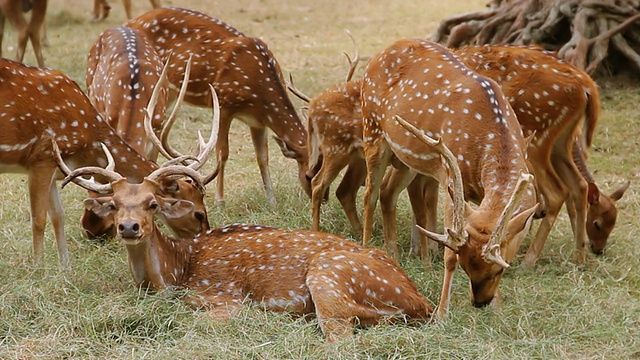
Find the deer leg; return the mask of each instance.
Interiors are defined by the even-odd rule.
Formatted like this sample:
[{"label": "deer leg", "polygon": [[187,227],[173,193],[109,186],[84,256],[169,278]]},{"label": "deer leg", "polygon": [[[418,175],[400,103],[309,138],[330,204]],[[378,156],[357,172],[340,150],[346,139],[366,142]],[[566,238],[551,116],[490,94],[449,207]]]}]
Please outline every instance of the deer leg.
[{"label": "deer leg", "polygon": [[215,201],[220,204],[224,204],[224,173],[229,154],[229,145],[228,140],[232,117],[228,112],[221,108],[220,111],[221,112],[219,133],[216,145],[216,154],[219,172],[217,178],[217,184],[215,197]]},{"label": "deer leg", "polygon": [[359,218],[356,206],[356,198],[359,187],[363,185],[366,177],[366,164],[362,159],[358,158],[359,159],[353,159],[350,164],[349,164],[341,182],[336,191],[336,195],[342,206],[352,227],[353,231],[359,235],[362,235],[362,224]]},{"label": "deer leg", "polygon": [[550,164],[544,165],[540,164],[536,166],[537,170],[535,176],[538,183],[538,189],[542,192],[547,204],[546,214],[541,220],[535,235],[525,255],[523,262],[523,266],[529,268],[533,268],[539,257],[549,234],[566,198],[567,191]]},{"label": "deer leg", "polygon": [[[444,248],[444,274],[440,300],[437,309],[436,317],[441,320],[445,318],[447,314],[450,302],[451,293],[453,281],[453,276],[458,262],[457,255],[455,252],[447,247]],[[452,223],[453,215],[453,205],[449,199],[445,207],[445,227]]]},{"label": "deer leg", "polygon": [[53,228],[57,246],[59,265],[62,270],[70,270],[69,259],[69,254],[67,246],[66,237],[64,231],[64,210],[61,203],[60,194],[57,188],[55,181],[52,181],[49,192],[49,203],[48,214]]},{"label": "deer leg", "polygon": [[32,168],[29,174],[29,189],[31,217],[34,254],[35,262],[36,266],[42,266],[44,258],[44,233],[46,225],[47,210],[49,206],[50,192],[53,176],[55,169],[47,164],[42,166],[36,166]]},{"label": "deer leg", "polygon": [[400,192],[408,186],[415,176],[415,173],[406,168],[402,169],[398,169],[394,167],[390,167],[385,176],[381,187],[380,196],[380,201],[383,223],[383,230],[387,251],[393,258],[398,259],[399,255],[397,240],[397,224],[396,211],[397,199]]},{"label": "deer leg", "polygon": [[132,1],[130,0],[123,0],[123,4],[125,11],[127,19],[132,19]]},{"label": "deer leg", "polygon": [[158,8],[162,5],[161,4],[160,0],[150,0],[150,2],[153,8],[156,9],[154,8]]},{"label": "deer leg", "polygon": [[[586,223],[588,184],[582,176],[571,158],[557,156],[553,156],[553,163],[555,168],[560,176],[566,183],[569,190],[569,201],[570,205],[567,206],[570,215],[576,216],[571,220],[574,233],[574,239],[576,247],[576,262],[581,266],[586,260]],[[570,207],[576,211],[571,215]]]},{"label": "deer leg", "polygon": [[[438,189],[439,185],[438,181],[430,177],[419,175],[414,178],[407,188],[408,193],[414,216],[414,223],[428,230],[436,232],[437,223]],[[438,251],[438,244],[430,240],[419,231],[414,225],[411,232],[411,254],[414,256],[420,256],[425,265],[430,265],[430,257],[429,250],[436,252]]]},{"label": "deer leg", "polygon": [[36,57],[38,62],[39,67],[44,67],[44,60],[41,47],[41,39],[46,11],[47,4],[47,0],[34,0],[34,6],[32,12],[31,18],[27,27],[27,32],[33,48]]},{"label": "deer leg", "polygon": [[320,231],[320,214],[321,204],[325,193],[330,185],[335,179],[343,168],[347,165],[348,157],[333,156],[325,156],[320,169],[311,181],[312,191],[312,229],[316,231]]},{"label": "deer leg", "polygon": [[5,18],[4,14],[0,8],[0,57],[2,57],[2,46],[4,33],[5,23]]},{"label": "deer leg", "polygon": [[250,130],[257,161],[259,167],[266,193],[267,199],[272,206],[276,206],[276,202],[269,170],[268,145],[267,128],[259,128],[251,127]]},{"label": "deer leg", "polygon": [[384,151],[381,141],[375,141],[365,148],[365,154],[367,169],[366,184],[364,200],[364,213],[363,236],[363,245],[367,246],[372,236],[374,212],[378,198],[382,180],[385,171],[390,161],[390,155],[388,151]]}]

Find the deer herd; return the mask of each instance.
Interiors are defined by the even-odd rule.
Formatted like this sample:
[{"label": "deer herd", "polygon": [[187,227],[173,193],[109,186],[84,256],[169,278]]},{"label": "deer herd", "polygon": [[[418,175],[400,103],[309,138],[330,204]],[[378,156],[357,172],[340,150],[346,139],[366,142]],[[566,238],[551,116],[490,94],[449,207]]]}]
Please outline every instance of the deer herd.
[{"label": "deer herd", "polygon": [[[617,219],[616,204],[630,183],[608,195],[601,193],[585,163],[601,109],[597,86],[586,73],[539,48],[520,46],[470,46],[452,50],[424,39],[402,39],[370,58],[361,79],[352,79],[360,56],[353,60],[346,80],[310,98],[286,81],[273,53],[262,40],[246,35],[222,21],[195,10],[159,7],[158,1],[150,1],[155,9],[101,34],[87,54],[86,91],[61,72],[45,68],[39,41],[47,0],[0,0],[0,31],[6,16],[19,33],[17,61],[0,58],[0,171],[27,174],[35,265],[43,265],[46,215],[52,222],[61,269],[70,269],[64,226],[64,215],[56,180],[64,179],[62,187],[71,182],[88,191],[81,222],[87,237],[118,237],[127,249],[129,266],[135,285],[151,289],[182,288],[185,303],[218,319],[233,317],[244,303],[276,311],[315,316],[327,340],[336,341],[352,335],[354,327],[389,321],[422,322],[447,316],[454,272],[459,263],[468,277],[473,305],[480,307],[499,302],[499,284],[532,227],[537,227],[521,265],[533,268],[564,203],[573,231],[576,264],[585,264],[587,247],[601,255]],[[209,227],[204,187],[216,178],[215,201],[223,202],[225,166],[229,156],[229,131],[233,118],[248,124],[268,202],[276,205],[267,150],[269,129],[286,157],[296,160],[298,180],[312,202],[312,230],[288,230],[253,224],[235,224],[215,229]],[[444,276],[440,300],[435,310],[400,266],[396,216],[397,198],[406,187],[413,213],[410,253],[428,265],[441,244],[444,248]],[[184,102],[212,110],[211,133],[206,142],[199,133],[198,154],[183,155],[168,140],[179,106]],[[328,199],[329,186],[347,166],[336,194],[360,243],[321,231],[321,204]],[[369,247],[377,202],[381,204],[384,251]],[[287,88],[308,103],[306,128],[288,95]],[[40,68],[22,65],[27,38],[31,40]],[[95,20],[108,16],[107,1],[96,1]],[[356,204],[360,186],[364,189],[364,213],[361,221]],[[26,2],[33,6],[30,23],[24,21],[21,7]],[[216,169],[205,174],[204,166],[215,151]],[[442,198],[443,230],[438,231],[438,198]],[[165,234],[155,220],[163,221],[174,236]],[[168,159],[158,166],[158,154]],[[131,19],[129,1],[123,2]]]}]

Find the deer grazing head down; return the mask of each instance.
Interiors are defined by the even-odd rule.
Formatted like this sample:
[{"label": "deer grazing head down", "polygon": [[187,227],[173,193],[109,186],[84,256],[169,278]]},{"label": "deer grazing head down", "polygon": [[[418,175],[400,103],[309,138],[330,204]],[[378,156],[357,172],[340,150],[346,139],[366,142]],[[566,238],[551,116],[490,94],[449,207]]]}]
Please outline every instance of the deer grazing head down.
[{"label": "deer grazing head down", "polygon": [[[364,151],[367,168],[363,240],[366,244],[371,237],[374,210],[384,171],[393,156],[409,170],[431,177],[448,186],[453,182],[454,204],[445,207],[445,236],[427,232],[432,239],[445,244],[445,276],[438,314],[443,317],[448,307],[453,272],[458,262],[469,276],[474,306],[485,306],[498,295],[497,289],[504,270],[515,255],[522,239],[528,232],[537,205],[526,162],[526,143],[513,111],[496,83],[471,71],[453,54],[444,47],[425,40],[410,39],[397,42],[373,58],[365,70],[362,87],[363,131]],[[417,128],[420,135],[437,140],[430,144],[398,123],[403,120]],[[478,208],[472,208],[463,201],[465,197],[478,204]],[[444,155],[445,167],[440,161]]]},{"label": "deer grazing head down", "polygon": [[[188,176],[200,184],[202,180],[197,172],[183,166],[174,166],[157,170],[138,184],[131,184],[117,173],[100,168],[81,168],[67,174],[64,184],[70,181],[97,192],[113,192],[112,196],[100,199],[90,198],[85,200],[85,206],[101,216],[113,216],[120,238],[127,249],[130,270],[136,285],[158,290],[170,287],[188,290],[184,300],[194,308],[208,311],[212,317],[222,320],[233,316],[245,302],[275,311],[282,311],[300,315],[315,314],[328,341],[336,341],[352,335],[354,326],[375,325],[385,318],[394,321],[429,320],[432,308],[397,263],[380,250],[361,247],[353,242],[327,233],[299,230],[286,230],[254,225],[233,225],[211,230],[192,239],[176,240],[166,236],[155,226],[154,217],[159,214],[168,217],[179,217],[192,210],[192,204],[186,200],[168,199],[158,195],[159,183],[164,176]],[[100,184],[84,180],[81,175],[98,175],[110,183]]]},{"label": "deer grazing head down", "polygon": [[249,125],[258,163],[268,199],[271,203],[275,202],[268,165],[267,130],[273,131],[284,155],[298,161],[298,179],[304,184],[308,163],[306,149],[306,132],[288,96],[280,68],[274,56],[263,41],[245,35],[222,21],[196,11],[177,8],[160,8],[146,13],[128,22],[126,26],[136,29],[145,34],[165,62],[170,53],[175,59],[169,70],[168,78],[170,89],[174,90],[180,87],[181,76],[188,58],[193,57],[192,78],[189,82],[185,100],[193,105],[208,107],[212,106],[209,96],[209,84],[213,85],[220,99],[220,132],[216,150],[219,172],[215,201],[223,201],[224,172],[229,153],[228,137],[232,119],[237,118]]},{"label": "deer grazing head down", "polygon": [[456,49],[455,53],[473,70],[498,82],[513,108],[525,134],[532,137],[527,153],[536,179],[536,186],[544,206],[539,209],[543,216],[538,230],[524,260],[525,266],[533,266],[537,260],[552,227],[565,202],[573,225],[577,263],[584,263],[586,254],[585,250],[588,238],[595,253],[601,253],[614,226],[617,213],[614,202],[621,197],[627,185],[615,192],[614,198],[601,195],[586,165],[583,149],[590,148],[600,112],[600,101],[597,86],[587,73],[558,58],[554,54],[535,47],[494,45],[490,46],[470,46]]}]

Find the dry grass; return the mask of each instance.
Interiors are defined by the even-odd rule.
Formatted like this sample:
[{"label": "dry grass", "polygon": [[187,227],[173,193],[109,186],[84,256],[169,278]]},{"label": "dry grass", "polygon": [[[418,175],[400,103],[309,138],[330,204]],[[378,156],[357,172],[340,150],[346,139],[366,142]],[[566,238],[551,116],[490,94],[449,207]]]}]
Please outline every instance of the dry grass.
[{"label": "dry grass", "polygon": [[[52,233],[47,232],[45,268],[39,270],[31,265],[31,238],[25,177],[3,173],[0,201],[0,358],[13,359],[50,358],[319,359],[495,358],[500,359],[527,358],[561,359],[640,358],[640,251],[638,247],[640,203],[635,187],[638,174],[639,90],[633,89],[603,89],[604,111],[595,141],[598,151],[593,151],[589,162],[601,187],[609,192],[623,180],[632,179],[632,188],[621,202],[619,222],[605,256],[591,257],[583,269],[572,263],[571,229],[565,214],[558,220],[535,271],[527,272],[516,266],[508,271],[500,287],[504,296],[502,309],[473,309],[467,297],[466,279],[461,270],[457,271],[449,320],[417,328],[387,325],[361,331],[353,339],[337,344],[325,344],[315,322],[292,319],[287,316],[247,309],[236,319],[227,323],[216,323],[161,294],[154,295],[139,293],[132,284],[123,248],[117,243],[97,244],[84,239],[78,221],[83,191],[70,187],[63,191],[73,272],[59,274]],[[347,66],[340,52],[352,50],[344,29],[349,28],[359,42],[362,53],[369,56],[400,37],[422,37],[433,32],[439,20],[456,13],[482,8],[486,0],[460,1],[319,1],[249,0],[221,1],[173,0],[168,4],[199,9],[222,19],[248,34],[265,39],[286,72],[294,72],[298,87],[311,95],[343,79]],[[233,126],[225,209],[210,206],[212,224],[219,225],[239,221],[293,228],[310,228],[310,204],[297,183],[294,162],[283,158],[273,143],[270,149],[278,207],[270,207],[266,202],[246,127],[238,124]],[[49,8],[49,35],[51,43],[45,54],[47,65],[61,70],[84,85],[84,66],[89,47],[103,29],[120,24],[124,18],[120,1],[112,0],[113,12],[106,23],[89,23],[90,2],[86,0],[51,0]],[[428,298],[437,303],[442,273],[441,263],[427,270],[417,260],[406,257],[401,263]],[[206,127],[210,112],[185,106],[182,121],[173,135],[178,139],[193,139],[196,128]],[[324,228],[348,236],[351,230],[334,198],[323,210]],[[407,199],[402,197],[399,207],[401,235],[406,249],[410,215]],[[4,52],[12,55],[15,34],[8,32]],[[136,1],[136,14],[150,7],[146,1]],[[36,61],[29,52],[26,61],[32,65]],[[373,243],[380,245],[379,234]]]}]

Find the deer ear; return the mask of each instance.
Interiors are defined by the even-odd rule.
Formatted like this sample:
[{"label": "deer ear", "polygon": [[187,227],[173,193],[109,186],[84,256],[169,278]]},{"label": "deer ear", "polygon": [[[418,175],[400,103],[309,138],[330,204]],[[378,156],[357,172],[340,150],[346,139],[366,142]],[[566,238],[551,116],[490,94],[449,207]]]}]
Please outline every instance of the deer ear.
[{"label": "deer ear", "polygon": [[291,149],[287,143],[283,140],[277,136],[273,136],[273,138],[279,146],[284,156],[288,158],[295,159],[297,158],[297,155],[295,151]]},{"label": "deer ear", "polygon": [[111,197],[102,197],[100,198],[88,198],[83,200],[84,205],[86,210],[91,212],[95,214],[102,219],[106,218],[111,215],[115,212],[115,208],[113,202],[111,201]]},{"label": "deer ear", "polygon": [[624,185],[615,191],[610,195],[609,196],[612,200],[617,201],[621,199],[625,192],[629,187],[630,185],[630,181],[627,181]]},{"label": "deer ear", "polygon": [[588,182],[588,204],[591,205],[598,203],[600,195],[600,191],[595,183],[590,182],[589,184]]},{"label": "deer ear", "polygon": [[161,214],[168,219],[175,219],[183,217],[191,213],[194,209],[194,204],[190,201],[180,199],[176,199],[164,198],[158,196],[156,197],[159,201]]},{"label": "deer ear", "polygon": [[526,236],[529,229],[535,213],[538,207],[538,203],[532,207],[520,213],[512,218],[509,222],[507,226],[507,233],[509,234],[509,238],[514,238],[524,231]]},{"label": "deer ear", "polygon": [[180,190],[179,185],[177,180],[170,180],[164,179],[161,184],[161,188],[162,192],[166,194],[173,195],[177,194],[179,190]]}]

